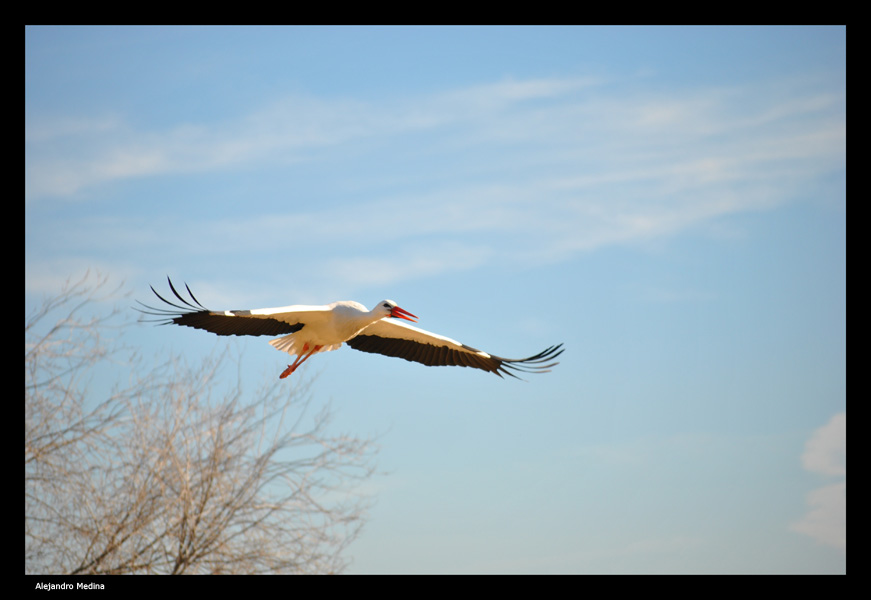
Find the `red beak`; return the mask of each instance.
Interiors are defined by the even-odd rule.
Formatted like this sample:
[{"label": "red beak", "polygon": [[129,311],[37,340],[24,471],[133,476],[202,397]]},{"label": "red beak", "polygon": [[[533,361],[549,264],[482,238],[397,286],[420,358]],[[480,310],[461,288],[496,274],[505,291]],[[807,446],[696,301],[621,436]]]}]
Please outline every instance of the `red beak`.
[{"label": "red beak", "polygon": [[390,317],[405,319],[414,322],[416,322],[417,317],[411,313],[397,306],[392,309]]}]

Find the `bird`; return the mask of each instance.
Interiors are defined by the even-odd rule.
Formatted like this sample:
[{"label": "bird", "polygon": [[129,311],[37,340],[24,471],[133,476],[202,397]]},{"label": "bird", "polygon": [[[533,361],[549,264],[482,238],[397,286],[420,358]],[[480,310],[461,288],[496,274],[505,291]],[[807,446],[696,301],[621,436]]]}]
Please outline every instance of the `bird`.
[{"label": "bird", "polygon": [[370,310],[356,301],[340,301],[325,305],[293,305],[275,308],[217,311],[208,310],[198,301],[185,282],[188,299],[181,295],[168,277],[169,288],[180,304],[166,299],[150,286],[154,295],[167,306],[153,307],[138,301],[143,308],[136,307],[137,311],[157,318],[142,319],[159,325],[173,324],[205,330],[221,336],[282,336],[268,341],[275,348],[297,358],[278,376],[281,380],[295,372],[304,362],[317,353],[336,350],[344,343],[356,350],[400,358],[430,366],[452,366],[469,367],[493,373],[501,377],[505,375],[520,379],[515,373],[544,373],[560,363],[552,361],[564,351],[563,344],[552,345],[539,353],[523,359],[508,359],[487,353],[444,336],[429,332],[404,322],[417,322],[418,317],[400,307],[393,300],[383,300]]}]

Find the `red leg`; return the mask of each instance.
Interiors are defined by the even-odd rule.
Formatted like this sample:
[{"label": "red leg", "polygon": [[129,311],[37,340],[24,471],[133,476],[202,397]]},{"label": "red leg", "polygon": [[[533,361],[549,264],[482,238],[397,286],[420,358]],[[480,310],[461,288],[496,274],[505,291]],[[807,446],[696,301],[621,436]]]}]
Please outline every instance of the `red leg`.
[{"label": "red leg", "polygon": [[280,379],[284,379],[291,374],[306,360],[315,353],[319,351],[322,347],[321,345],[315,345],[309,352],[309,345],[305,344],[301,352],[300,352],[292,365],[288,365],[287,369],[280,374]]},{"label": "red leg", "polygon": [[287,369],[284,370],[280,376],[280,379],[286,378],[288,376],[293,373],[296,369],[302,362],[304,354],[309,350],[308,344],[305,344],[301,352],[296,356],[295,360],[292,365],[288,365]]}]

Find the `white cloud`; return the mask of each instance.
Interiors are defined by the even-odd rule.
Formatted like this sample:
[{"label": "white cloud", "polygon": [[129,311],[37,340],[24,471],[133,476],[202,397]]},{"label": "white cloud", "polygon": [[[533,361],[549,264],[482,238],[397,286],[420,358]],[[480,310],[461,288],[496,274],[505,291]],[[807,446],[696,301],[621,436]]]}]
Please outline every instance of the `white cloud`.
[{"label": "white cloud", "polygon": [[807,500],[810,510],[799,520],[790,525],[791,530],[811,537],[820,543],[837,548],[846,554],[846,481],[839,483],[825,486],[814,490],[808,494]]},{"label": "white cloud", "polygon": [[805,451],[802,457],[802,464],[806,470],[824,475],[841,476],[846,476],[846,413],[839,413],[832,417],[829,423],[816,430],[806,444]]},{"label": "white cloud", "polygon": [[[811,537],[819,542],[839,549],[846,553],[846,480],[815,489],[808,494],[807,500],[810,510],[799,520],[790,525],[791,530]],[[802,465],[808,471],[826,476],[839,477],[846,477],[846,413],[838,413],[827,424],[816,430],[806,444],[802,459]]]}]

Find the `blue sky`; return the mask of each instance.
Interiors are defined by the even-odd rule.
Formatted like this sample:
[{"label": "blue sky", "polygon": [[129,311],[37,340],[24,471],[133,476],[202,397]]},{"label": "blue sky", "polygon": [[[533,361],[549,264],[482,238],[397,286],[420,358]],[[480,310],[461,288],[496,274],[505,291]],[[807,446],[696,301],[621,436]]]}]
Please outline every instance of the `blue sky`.
[{"label": "blue sky", "polygon": [[[25,308],[88,269],[101,271],[145,300],[167,277],[188,282],[201,302],[216,309],[252,308],[353,299],[368,305],[389,297],[420,317],[420,326],[500,355],[520,358],[562,341],[567,348],[554,372],[518,382],[467,369],[437,369],[345,349],[312,358],[295,376],[311,381],[315,399],[333,404],[338,428],[361,436],[379,434],[381,473],[367,487],[377,499],[362,535],[349,549],[352,573],[448,572],[577,573],[846,573],[846,28],[388,27],[184,28],[25,28]],[[288,362],[261,338],[227,340],[193,330],[136,326],[127,335],[147,353],[181,352],[196,358],[228,344],[241,353],[248,384],[277,376]]]}]

